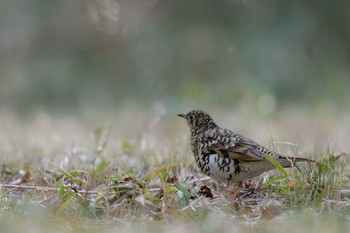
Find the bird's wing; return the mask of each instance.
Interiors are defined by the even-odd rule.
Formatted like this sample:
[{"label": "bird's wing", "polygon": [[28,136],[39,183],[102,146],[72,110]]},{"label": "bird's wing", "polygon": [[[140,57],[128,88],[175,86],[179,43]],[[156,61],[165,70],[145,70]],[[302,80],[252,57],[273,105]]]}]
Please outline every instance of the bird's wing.
[{"label": "bird's wing", "polygon": [[264,147],[245,137],[228,130],[220,128],[214,130],[210,130],[206,132],[202,142],[204,146],[202,150],[205,153],[214,153],[220,156],[233,159],[236,159],[246,161],[261,161],[266,160],[265,154],[276,156],[275,152],[271,151]]}]

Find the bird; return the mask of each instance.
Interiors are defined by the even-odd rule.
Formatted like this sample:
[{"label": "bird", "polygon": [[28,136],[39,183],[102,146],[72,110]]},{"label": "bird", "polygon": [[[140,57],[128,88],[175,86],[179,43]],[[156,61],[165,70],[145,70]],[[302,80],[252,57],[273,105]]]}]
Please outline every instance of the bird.
[{"label": "bird", "polygon": [[211,116],[207,112],[200,110],[193,110],[185,114],[178,114],[178,116],[185,119],[190,129],[191,137],[190,135],[191,148],[197,165],[204,174],[218,181],[227,182],[224,192],[226,192],[233,183],[237,183],[237,188],[231,192],[233,199],[239,193],[244,181],[260,175],[265,172],[275,168],[267,158],[269,156],[274,158],[285,168],[293,167],[296,162],[316,162],[311,159],[285,156],[276,152],[272,151],[248,138],[232,131],[221,127],[216,124]]}]

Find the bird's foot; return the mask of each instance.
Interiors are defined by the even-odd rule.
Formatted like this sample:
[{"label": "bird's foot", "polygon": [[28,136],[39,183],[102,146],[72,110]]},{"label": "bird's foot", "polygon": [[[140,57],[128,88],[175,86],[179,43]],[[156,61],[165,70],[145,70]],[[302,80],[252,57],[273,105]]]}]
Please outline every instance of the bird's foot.
[{"label": "bird's foot", "polygon": [[229,195],[231,200],[235,200],[237,196],[240,192],[240,188],[236,188],[238,189],[231,190],[229,191]]},{"label": "bird's foot", "polygon": [[240,192],[240,190],[243,184],[242,180],[241,182],[239,182],[236,189],[228,191],[228,189],[229,185],[226,186],[224,190],[225,195],[227,193],[228,193],[230,197],[231,200],[235,200],[237,196]]}]

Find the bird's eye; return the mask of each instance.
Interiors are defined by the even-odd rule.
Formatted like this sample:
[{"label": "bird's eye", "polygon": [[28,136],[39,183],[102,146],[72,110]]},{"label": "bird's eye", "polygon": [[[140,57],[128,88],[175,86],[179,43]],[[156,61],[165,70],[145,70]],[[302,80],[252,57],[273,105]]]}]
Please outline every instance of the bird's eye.
[{"label": "bird's eye", "polygon": [[193,120],[194,118],[193,114],[192,116],[191,114],[189,117],[190,120]]}]

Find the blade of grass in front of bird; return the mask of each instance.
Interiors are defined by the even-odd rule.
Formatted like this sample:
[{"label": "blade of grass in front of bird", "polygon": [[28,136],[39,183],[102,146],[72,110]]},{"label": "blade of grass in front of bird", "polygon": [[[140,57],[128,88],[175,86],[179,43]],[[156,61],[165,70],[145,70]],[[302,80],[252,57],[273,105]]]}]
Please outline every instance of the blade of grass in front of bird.
[{"label": "blade of grass in front of bird", "polygon": [[262,185],[262,188],[266,188],[272,184],[273,182],[285,179],[285,176],[281,175],[277,176],[270,177],[267,181],[267,182]]},{"label": "blade of grass in front of bird", "polygon": [[271,156],[267,155],[265,155],[266,159],[281,173],[284,177],[285,178],[289,177],[288,176],[287,172],[285,170],[279,161],[275,158]]}]

